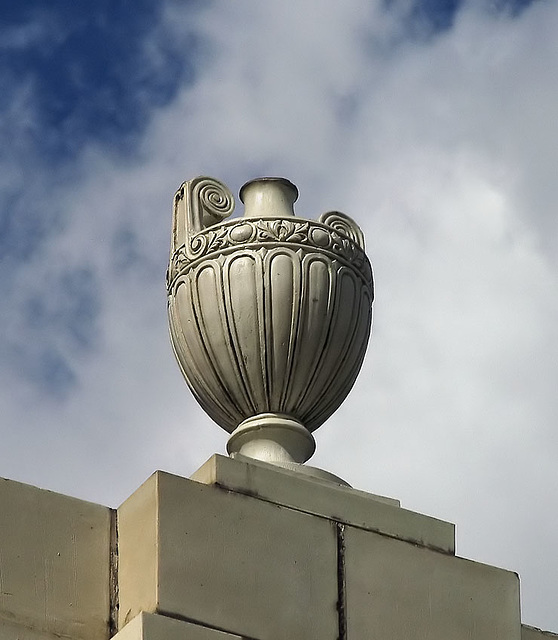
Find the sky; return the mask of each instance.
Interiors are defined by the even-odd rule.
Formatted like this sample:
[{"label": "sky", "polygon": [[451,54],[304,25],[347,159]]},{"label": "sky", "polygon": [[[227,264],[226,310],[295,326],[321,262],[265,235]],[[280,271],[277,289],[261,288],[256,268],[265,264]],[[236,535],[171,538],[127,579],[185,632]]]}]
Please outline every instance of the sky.
[{"label": "sky", "polygon": [[558,531],[558,219],[556,215],[558,150],[558,2],[547,0],[302,0],[291,3],[156,0],[76,2],[0,0],[0,293],[0,476],[116,507],[157,468],[188,477],[215,452],[224,453],[227,435],[206,417],[185,386],[170,347],[167,329],[165,275],[168,260],[172,196],[182,181],[204,174],[223,180],[235,194],[249,178],[284,175],[299,187],[298,215],[311,219],[332,208],[346,212],[363,227],[376,281],[373,334],[361,375],[343,407],[315,433],[318,449],[310,463],[341,476],[356,488],[401,499],[403,507],[457,523],[457,554],[520,573],[523,622],[558,632],[558,556],[554,547]]}]

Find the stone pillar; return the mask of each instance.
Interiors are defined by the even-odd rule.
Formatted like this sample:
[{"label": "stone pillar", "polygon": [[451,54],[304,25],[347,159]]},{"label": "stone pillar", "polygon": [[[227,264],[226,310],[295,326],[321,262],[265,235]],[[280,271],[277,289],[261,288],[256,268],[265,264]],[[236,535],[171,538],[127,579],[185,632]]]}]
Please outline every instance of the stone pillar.
[{"label": "stone pillar", "polygon": [[162,640],[166,638],[248,638],[254,640],[360,639],[407,640],[424,637],[435,640],[521,640],[519,581],[514,573],[456,557],[453,524],[405,510],[397,502],[249,459],[214,456],[189,480],[158,471],[118,509],[119,551],[119,640]]},{"label": "stone pillar", "polygon": [[511,572],[455,556],[453,524],[403,509],[397,501],[259,461],[239,456],[233,459],[216,454],[189,479],[158,471],[116,510],[6,480],[0,481],[0,634],[1,640],[216,640],[351,639],[414,640],[425,636],[432,640],[549,640],[558,636],[520,623],[518,576]]}]

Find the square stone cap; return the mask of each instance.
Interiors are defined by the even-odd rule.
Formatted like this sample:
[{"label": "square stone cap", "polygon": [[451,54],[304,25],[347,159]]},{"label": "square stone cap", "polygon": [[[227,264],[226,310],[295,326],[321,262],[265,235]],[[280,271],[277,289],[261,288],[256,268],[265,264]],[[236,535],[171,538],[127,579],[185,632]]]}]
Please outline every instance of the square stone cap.
[{"label": "square stone cap", "polygon": [[233,459],[225,456],[215,454],[191,476],[192,480],[209,485],[216,485],[224,489],[293,509],[353,526],[450,554],[455,554],[455,524],[400,508],[398,500],[376,495],[279,467],[275,465],[238,456]]}]

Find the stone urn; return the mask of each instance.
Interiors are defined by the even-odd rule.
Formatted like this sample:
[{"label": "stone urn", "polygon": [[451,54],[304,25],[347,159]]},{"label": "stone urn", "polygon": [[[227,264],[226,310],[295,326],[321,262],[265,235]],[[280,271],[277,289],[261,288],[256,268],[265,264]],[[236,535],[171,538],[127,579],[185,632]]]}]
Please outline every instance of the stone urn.
[{"label": "stone urn", "polygon": [[306,462],[315,451],[313,432],[338,409],[353,385],[362,363],[372,325],[373,280],[361,230],[353,220],[338,212],[326,212],[315,221],[296,217],[292,207],[299,193],[293,184],[284,178],[260,178],[246,183],[239,192],[245,208],[243,217],[229,218],[234,208],[234,199],[226,186],[213,178],[199,177],[184,183],[175,195],[170,263],[167,276],[169,325],[172,344],[183,375],[199,404],[216,423],[231,434],[226,448],[231,455],[239,454],[285,466]]}]

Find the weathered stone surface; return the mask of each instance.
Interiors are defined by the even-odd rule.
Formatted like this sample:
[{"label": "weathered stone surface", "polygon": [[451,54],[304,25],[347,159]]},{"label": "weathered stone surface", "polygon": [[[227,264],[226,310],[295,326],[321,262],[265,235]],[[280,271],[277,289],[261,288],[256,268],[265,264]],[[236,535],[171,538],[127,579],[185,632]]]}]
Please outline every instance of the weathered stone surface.
[{"label": "weathered stone surface", "polygon": [[431,640],[521,640],[518,575],[510,572],[464,559],[439,553],[407,543],[346,526],[344,534],[345,554],[347,638],[377,638],[384,640],[415,640],[422,637]]},{"label": "weathered stone surface", "polygon": [[114,640],[244,640],[239,636],[212,629],[184,621],[145,612],[140,614],[130,622],[118,633],[114,636]]},{"label": "weathered stone surface", "polygon": [[109,617],[110,511],[107,507],[79,500],[9,480],[0,480],[0,614],[2,639],[14,638],[33,640],[54,635],[83,640],[104,640],[108,637]]},{"label": "weathered stone surface", "polygon": [[522,626],[521,640],[549,640],[558,638],[558,634],[553,633],[548,631],[544,631],[540,629],[526,625]]},{"label": "weathered stone surface", "polygon": [[386,535],[450,553],[455,552],[455,528],[453,524],[400,508],[398,501],[378,496],[303,475],[274,465],[252,460],[246,461],[213,455],[191,478],[206,484],[214,484],[235,492],[251,495],[263,500],[327,518]]},{"label": "weathered stone surface", "polygon": [[313,637],[324,640],[337,638],[337,545],[335,529],[329,521],[246,496],[163,473],[158,471],[118,509],[119,551],[120,629],[141,611],[177,616],[234,634],[262,640],[306,640]]}]

